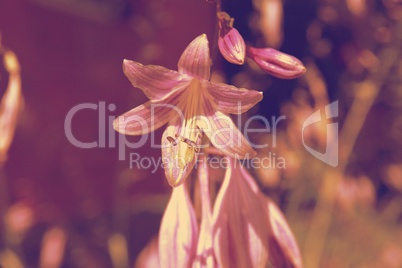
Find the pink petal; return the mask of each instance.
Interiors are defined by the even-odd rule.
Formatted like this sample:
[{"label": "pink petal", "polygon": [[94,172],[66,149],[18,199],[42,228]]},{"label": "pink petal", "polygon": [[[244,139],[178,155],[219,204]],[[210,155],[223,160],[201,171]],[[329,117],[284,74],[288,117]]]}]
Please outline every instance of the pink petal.
[{"label": "pink petal", "polygon": [[266,220],[270,230],[268,235],[270,258],[274,267],[293,267],[298,268],[302,267],[301,255],[295,238],[284,216],[280,210],[271,199],[268,198],[260,191],[258,186],[248,171],[242,166],[240,170],[242,176],[254,193],[259,197],[261,204],[265,209],[266,212],[262,213],[267,216]]},{"label": "pink petal", "polygon": [[240,171],[240,163],[236,160],[230,158],[230,168],[227,169],[224,181],[218,194],[213,211],[213,223],[214,249],[219,267],[265,267],[268,260],[267,226],[263,216],[265,210],[258,197],[253,190],[244,179]]},{"label": "pink petal", "polygon": [[200,186],[201,205],[202,213],[200,229],[197,248],[197,254],[193,263],[193,268],[197,268],[206,267],[211,268],[216,267],[215,258],[214,259],[213,248],[212,225],[212,221],[211,202],[209,190],[209,176],[207,158],[204,157],[202,161],[198,164],[198,179]]},{"label": "pink petal", "polygon": [[[193,169],[196,162],[198,158],[198,152],[195,151],[195,148],[176,138],[176,134],[181,134],[181,129],[183,117],[182,116],[176,118],[171,121],[166,129],[163,134],[162,139],[162,152],[163,166],[165,171],[165,175],[169,183],[172,187],[176,187],[184,183],[187,178],[190,174]],[[199,148],[201,139],[193,142],[195,142]],[[171,142],[172,138],[176,140],[175,142]]]},{"label": "pink petal", "polygon": [[280,210],[271,199],[268,198],[260,191],[258,186],[251,175],[244,167],[240,167],[241,174],[245,181],[255,194],[259,197],[261,204],[266,210],[262,214],[267,215],[266,221],[270,231],[268,235],[270,258],[274,267],[293,267],[298,268],[302,267],[301,255],[295,238],[284,216]]},{"label": "pink petal", "polygon": [[204,107],[205,116],[202,116],[199,118],[198,125],[202,130],[208,137],[213,146],[227,155],[236,158],[241,159],[246,158],[252,156],[256,154],[248,142],[237,127],[235,125],[230,117],[218,111],[214,110],[210,103],[205,103]]},{"label": "pink petal", "polygon": [[116,118],[113,123],[113,126],[115,130],[122,134],[131,135],[143,135],[152,132],[165,124],[170,120],[172,116],[181,116],[181,110],[177,106],[179,103],[181,90],[177,90],[172,92],[163,99],[159,100],[151,100],[131,110]]},{"label": "pink petal", "polygon": [[206,34],[202,34],[193,40],[187,47],[184,51],[180,58],[178,63],[178,67],[179,73],[184,74],[202,79],[209,79],[210,75],[210,68],[211,62],[210,58],[208,40]]},{"label": "pink petal", "polygon": [[159,233],[159,254],[161,267],[169,267],[173,268],[182,267],[190,267],[194,258],[197,244],[198,232],[197,222],[195,212],[190,199],[188,191],[184,184],[173,189],[172,194],[163,216]]},{"label": "pink petal", "polygon": [[301,255],[295,238],[284,216],[277,206],[269,199],[265,197],[265,201],[271,227],[271,233],[269,237],[269,249],[271,253],[271,260],[274,267],[288,267],[301,268],[302,264]]},{"label": "pink petal", "polygon": [[162,98],[171,91],[177,88],[182,87],[186,85],[190,79],[182,75],[176,71],[170,70],[161,66],[151,65],[147,65],[145,66],[140,63],[133,61],[127,60],[123,60],[123,71],[134,87],[140,88],[149,99],[160,99]]},{"label": "pink petal", "polygon": [[218,110],[224,113],[239,114],[243,113],[247,111],[254,106],[260,101],[262,100],[262,93],[254,90],[250,90],[243,88],[238,88],[230,85],[222,84],[208,83],[207,90],[208,88],[209,93],[213,96],[214,100],[218,107]]}]

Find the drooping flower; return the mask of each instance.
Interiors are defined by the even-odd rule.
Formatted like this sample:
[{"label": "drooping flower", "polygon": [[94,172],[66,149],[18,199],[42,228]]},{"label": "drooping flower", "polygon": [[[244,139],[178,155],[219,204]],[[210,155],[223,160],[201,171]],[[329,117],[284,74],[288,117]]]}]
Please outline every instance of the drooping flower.
[{"label": "drooping flower", "polygon": [[[287,267],[302,268],[302,263],[299,248],[286,220],[277,206],[259,190],[258,186],[250,174],[237,159],[224,157],[226,161],[221,163],[228,163],[224,180],[217,196],[211,214],[211,199],[209,191],[209,183],[210,179],[207,164],[208,157],[204,156],[203,160],[198,167],[198,176],[200,187],[194,190],[199,190],[199,196],[201,200],[201,223],[197,225],[195,211],[185,184],[173,189],[172,195],[163,217],[159,235],[159,253],[153,251],[152,259],[160,261],[160,267],[183,267],[204,268],[227,267],[266,267],[269,261],[274,267]],[[217,152],[213,148],[210,152]]]},{"label": "drooping flower", "polygon": [[306,69],[302,62],[295,57],[279,51],[272,48],[258,48],[247,46],[246,51],[246,55],[252,59],[262,70],[269,74],[278,78],[287,79],[293,79],[302,76],[306,71]]},{"label": "drooping flower", "polygon": [[179,186],[174,188],[170,199],[164,213],[161,224],[159,234],[159,253],[160,267],[176,268],[177,267],[191,267],[196,251],[198,235],[198,227],[195,212],[187,189],[185,183]]},{"label": "drooping flower", "polygon": [[204,156],[202,160],[200,165],[197,166],[198,172],[199,189],[201,200],[201,217],[200,230],[198,239],[197,250],[195,258],[192,267],[195,268],[212,268],[217,267],[216,261],[213,248],[212,223],[212,212],[210,195],[209,188],[209,173],[207,165],[207,157]]},{"label": "drooping flower", "polygon": [[226,12],[217,12],[218,20],[219,30],[218,47],[222,55],[225,59],[231,63],[240,65],[244,64],[246,49],[245,41],[236,28],[233,27],[234,19],[229,16]]},{"label": "drooping flower", "polygon": [[268,261],[268,255],[271,262],[275,267],[291,267],[302,268],[301,256],[295,239],[284,217],[276,205],[259,190],[258,186],[248,171],[243,167],[239,161],[230,158],[224,181],[215,202],[213,213],[213,223],[214,251],[219,267],[265,267]]},{"label": "drooping flower", "polygon": [[269,219],[270,227],[269,242],[269,246],[270,258],[272,263],[274,267],[290,267],[299,268],[303,267],[302,264],[301,255],[295,238],[284,216],[278,207],[270,199],[265,197],[262,201],[266,203],[266,207]]},{"label": "drooping flower", "polygon": [[164,161],[165,174],[171,186],[177,186],[183,183],[195,165],[201,145],[201,138],[204,133],[213,145],[227,155],[239,158],[243,158],[254,152],[248,142],[236,127],[231,119],[227,114],[239,114],[247,111],[262,99],[262,92],[240,88],[224,84],[218,84],[209,82],[211,62],[209,52],[208,41],[206,35],[202,34],[192,41],[184,51],[178,63],[178,71],[169,70],[161,66],[149,65],[145,66],[134,61],[124,60],[123,67],[124,72],[134,87],[140,88],[151,101],[137,107],[118,117],[114,122],[114,127],[119,133],[130,135],[142,135],[151,132],[168,123],[167,127],[163,134],[162,141],[162,157]]},{"label": "drooping flower", "polygon": [[256,192],[259,188],[255,185],[250,185],[243,175],[241,169],[244,169],[236,159],[229,158],[229,167],[226,172],[225,178],[215,202],[213,213],[213,224],[214,250],[219,267],[264,267],[268,261],[268,225],[265,216],[265,209]]}]

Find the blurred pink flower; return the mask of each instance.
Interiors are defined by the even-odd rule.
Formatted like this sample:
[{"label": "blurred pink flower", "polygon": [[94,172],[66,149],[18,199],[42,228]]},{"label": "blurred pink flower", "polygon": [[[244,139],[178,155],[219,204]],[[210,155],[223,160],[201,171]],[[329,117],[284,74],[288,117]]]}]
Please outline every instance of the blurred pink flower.
[{"label": "blurred pink flower", "polygon": [[272,48],[258,48],[247,46],[246,51],[246,55],[256,62],[257,65],[264,71],[269,74],[278,78],[287,79],[293,79],[302,76],[306,71],[306,69],[302,62],[295,57],[292,56],[279,51]]},{"label": "blurred pink flower", "polygon": [[229,16],[226,12],[217,12],[218,20],[219,30],[218,47],[222,55],[225,59],[231,63],[240,65],[244,64],[246,46],[243,38],[240,34],[236,28],[233,28],[233,23],[234,19]]},{"label": "blurred pink flower", "polygon": [[183,183],[195,165],[200,147],[201,133],[206,134],[213,145],[227,155],[234,157],[243,158],[249,153],[255,152],[227,114],[239,114],[247,111],[262,99],[262,92],[240,88],[224,84],[217,84],[209,82],[211,62],[209,52],[208,41],[206,35],[202,34],[192,41],[183,53],[178,63],[178,72],[160,66],[150,65],[145,66],[134,61],[124,60],[123,67],[124,72],[134,87],[140,88],[150,100],[146,103],[135,108],[118,117],[114,122],[114,128],[120,133],[130,135],[142,135],[151,132],[168,123],[162,138],[162,154],[166,176],[171,186],[177,186]]},{"label": "blurred pink flower", "polygon": [[20,66],[17,57],[12,51],[8,50],[4,52],[4,66],[6,70],[9,74],[9,80],[8,85],[6,91],[0,101],[0,167],[7,157],[7,152],[10,146],[14,136],[14,132],[16,127],[18,116],[23,104],[23,98],[21,92],[21,87]]}]

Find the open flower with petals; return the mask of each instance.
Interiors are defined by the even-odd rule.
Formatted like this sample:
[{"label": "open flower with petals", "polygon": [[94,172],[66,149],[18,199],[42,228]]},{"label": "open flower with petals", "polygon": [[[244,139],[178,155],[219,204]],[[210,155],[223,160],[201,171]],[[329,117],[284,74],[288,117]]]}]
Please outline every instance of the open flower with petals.
[{"label": "open flower with petals", "polygon": [[134,61],[124,60],[123,67],[124,72],[134,87],[140,88],[151,101],[137,107],[118,117],[114,122],[114,128],[120,133],[130,135],[141,135],[146,134],[168,123],[162,138],[162,154],[166,176],[170,185],[177,186],[183,183],[195,165],[201,145],[201,138],[204,133],[213,145],[227,155],[239,158],[243,158],[255,152],[227,114],[239,114],[247,111],[262,99],[262,92],[240,88],[224,84],[218,84],[209,82],[211,63],[208,42],[206,35],[202,34],[192,41],[184,51],[178,63],[178,71],[169,70],[161,66],[149,65],[143,65]]}]

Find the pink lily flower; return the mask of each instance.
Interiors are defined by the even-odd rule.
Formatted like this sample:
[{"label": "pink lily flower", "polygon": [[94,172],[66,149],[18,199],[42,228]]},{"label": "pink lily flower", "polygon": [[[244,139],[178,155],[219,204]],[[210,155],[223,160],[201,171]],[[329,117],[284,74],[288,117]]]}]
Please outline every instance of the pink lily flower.
[{"label": "pink lily flower", "polygon": [[258,187],[249,183],[244,177],[241,170],[240,164],[237,160],[230,158],[229,165],[223,183],[216,199],[213,211],[213,225],[214,247],[217,262],[219,267],[264,267],[268,261],[268,225],[265,219],[265,208],[256,194]]},{"label": "pink lily flower", "polygon": [[159,234],[159,251],[160,267],[162,268],[166,267],[170,268],[183,267],[191,267],[193,261],[195,256],[197,247],[198,231],[197,221],[194,209],[187,189],[185,184],[183,184],[178,187],[173,188],[172,194],[164,213],[161,224]]},{"label": "pink lily flower", "polygon": [[269,74],[278,78],[287,79],[293,79],[302,76],[306,72],[306,68],[300,60],[295,57],[279,51],[272,48],[258,48],[247,46],[246,51],[246,55],[252,59],[262,70]]},{"label": "pink lily flower", "polygon": [[209,173],[205,156],[202,163],[198,168],[199,189],[201,200],[201,221],[198,229],[195,211],[185,184],[175,188],[166,209],[163,217],[159,235],[159,254],[154,250],[153,255],[146,258],[147,261],[159,261],[160,267],[191,267],[196,268],[235,267],[266,267],[269,261],[274,267],[287,267],[302,268],[301,256],[296,240],[279,208],[259,190],[258,186],[250,174],[236,159],[226,158],[229,165],[223,182],[215,201],[212,213],[211,212],[211,200],[209,190]]},{"label": "pink lily flower", "polygon": [[301,268],[303,267],[302,262],[300,251],[295,238],[284,216],[278,207],[270,199],[265,197],[263,202],[265,202],[270,224],[269,248],[270,254],[270,258],[272,263],[274,267],[288,267]]},{"label": "pink lily flower", "polygon": [[295,239],[284,217],[276,205],[261,192],[254,180],[247,170],[236,159],[229,159],[229,167],[226,172],[225,178],[215,202],[213,213],[213,224],[214,250],[216,259],[219,267],[265,267],[268,262],[268,254],[270,260],[274,267],[289,267],[302,268],[301,256]]},{"label": "pink lily flower", "polygon": [[212,220],[211,201],[209,189],[209,173],[207,165],[207,157],[204,156],[200,164],[197,168],[198,174],[199,188],[201,199],[201,214],[200,231],[198,241],[196,256],[193,262],[192,268],[212,268],[217,267],[213,247],[212,224]]},{"label": "pink lily flower", "polygon": [[262,92],[240,88],[224,84],[218,84],[209,82],[211,63],[207,36],[203,34],[196,38],[190,43],[181,56],[178,63],[178,71],[169,70],[161,66],[149,65],[145,66],[137,62],[124,60],[123,65],[123,71],[134,87],[140,88],[150,100],[118,117],[114,122],[114,127],[119,133],[130,135],[143,135],[153,131],[168,123],[162,138],[162,155],[164,162],[165,174],[170,185],[174,187],[183,183],[195,165],[201,145],[202,132],[208,137],[211,143],[225,154],[234,157],[243,158],[255,152],[227,114],[239,114],[247,111],[262,99]]}]

